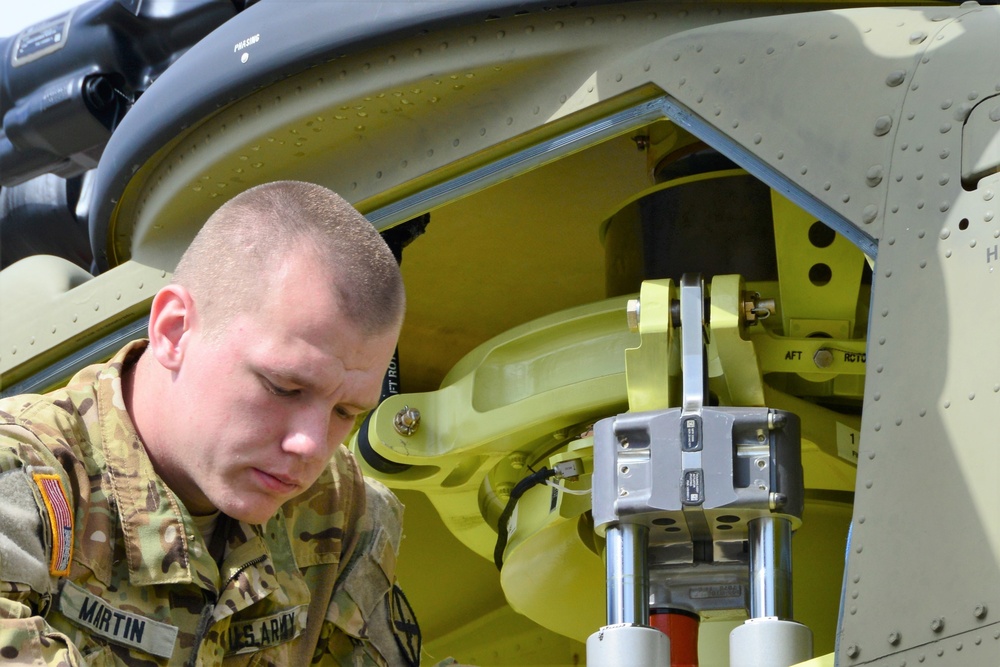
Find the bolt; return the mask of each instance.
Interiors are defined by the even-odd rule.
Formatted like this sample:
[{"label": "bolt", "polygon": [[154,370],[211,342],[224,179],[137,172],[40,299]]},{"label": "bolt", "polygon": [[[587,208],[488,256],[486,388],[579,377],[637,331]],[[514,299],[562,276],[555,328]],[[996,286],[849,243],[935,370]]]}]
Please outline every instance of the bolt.
[{"label": "bolt", "polygon": [[944,619],[941,617],[935,617],[931,622],[930,626],[933,632],[941,632],[944,627]]},{"label": "bolt", "polygon": [[847,649],[847,654],[849,658],[856,658],[860,653],[860,648],[855,644],[850,644]]},{"label": "bolt", "polygon": [[525,454],[519,452],[515,452],[509,456],[509,463],[512,469],[516,470],[520,470],[524,468],[526,462],[526,458]]},{"label": "bolt", "polygon": [[642,151],[646,149],[649,145],[649,137],[644,135],[638,135],[633,138],[638,150]]},{"label": "bolt", "polygon": [[892,631],[888,636],[888,644],[895,646],[900,643],[900,633],[896,631]]},{"label": "bolt", "polygon": [[982,604],[977,604],[974,609],[974,616],[978,619],[983,619],[987,613],[987,609],[986,605]]},{"label": "bolt", "polygon": [[496,494],[502,501],[508,499],[513,491],[514,485],[509,483],[502,483],[497,485]]},{"label": "bolt", "polygon": [[640,301],[637,299],[630,299],[627,304],[626,314],[629,330],[633,332],[639,332],[640,308]]},{"label": "bolt", "polygon": [[813,357],[813,361],[818,368],[827,368],[832,365],[834,360],[833,353],[829,350],[825,348],[821,348],[816,351]]},{"label": "bolt", "polygon": [[786,495],[781,493],[771,492],[769,495],[769,505],[771,510],[779,510],[785,507],[788,503],[788,499]]},{"label": "bolt", "polygon": [[787,415],[773,411],[768,413],[768,428],[771,430],[779,430],[784,428],[787,424]]},{"label": "bolt", "polygon": [[407,436],[412,436],[416,431],[419,425],[421,416],[419,410],[405,405],[395,416],[393,422],[395,429],[400,435]]}]

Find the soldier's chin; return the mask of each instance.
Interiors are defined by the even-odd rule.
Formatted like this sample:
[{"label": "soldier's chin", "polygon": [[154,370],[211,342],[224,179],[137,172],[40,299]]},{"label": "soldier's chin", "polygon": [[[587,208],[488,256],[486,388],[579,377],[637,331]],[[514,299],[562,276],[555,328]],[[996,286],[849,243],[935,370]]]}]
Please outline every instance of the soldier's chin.
[{"label": "soldier's chin", "polygon": [[242,499],[242,502],[227,503],[228,507],[223,507],[221,511],[233,519],[250,524],[265,524],[277,513],[280,506],[278,502],[272,500],[250,499]]}]

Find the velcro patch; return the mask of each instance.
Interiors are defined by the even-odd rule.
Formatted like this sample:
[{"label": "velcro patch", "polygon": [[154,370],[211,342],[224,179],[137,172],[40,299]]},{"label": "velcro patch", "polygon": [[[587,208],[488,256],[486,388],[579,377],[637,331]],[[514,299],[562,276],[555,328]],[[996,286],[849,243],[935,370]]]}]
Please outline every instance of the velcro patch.
[{"label": "velcro patch", "polygon": [[52,545],[49,569],[50,574],[54,576],[68,576],[72,559],[74,532],[74,524],[72,511],[60,477],[54,474],[33,473],[33,478],[38,488],[47,510],[52,539]]},{"label": "velcro patch", "polygon": [[308,605],[300,605],[264,617],[231,621],[229,629],[223,638],[225,654],[230,655],[255,652],[290,641],[301,635],[307,625]]},{"label": "velcro patch", "polygon": [[178,631],[177,627],[150,619],[144,616],[122,610],[112,606],[106,601],[69,581],[65,581],[59,599],[59,610],[71,622],[85,629],[90,634],[101,637],[114,643],[141,650],[152,655],[169,659],[173,653]]},{"label": "velcro patch", "polygon": [[388,609],[390,627],[403,656],[410,667],[418,667],[420,660],[422,637],[415,613],[399,585],[395,584],[388,594],[390,599]]}]

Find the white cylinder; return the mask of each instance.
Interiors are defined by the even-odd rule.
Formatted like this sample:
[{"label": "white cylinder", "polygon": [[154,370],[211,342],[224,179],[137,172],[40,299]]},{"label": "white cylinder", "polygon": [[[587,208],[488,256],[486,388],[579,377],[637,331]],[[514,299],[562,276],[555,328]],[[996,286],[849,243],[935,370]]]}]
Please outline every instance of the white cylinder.
[{"label": "white cylinder", "polygon": [[586,646],[587,656],[587,667],[670,667],[670,646],[668,637],[662,632],[654,628],[628,624],[604,626],[588,638]]},{"label": "white cylinder", "polygon": [[789,667],[812,658],[812,634],[808,627],[798,623],[770,617],[751,619],[734,629],[730,634],[730,667]]}]

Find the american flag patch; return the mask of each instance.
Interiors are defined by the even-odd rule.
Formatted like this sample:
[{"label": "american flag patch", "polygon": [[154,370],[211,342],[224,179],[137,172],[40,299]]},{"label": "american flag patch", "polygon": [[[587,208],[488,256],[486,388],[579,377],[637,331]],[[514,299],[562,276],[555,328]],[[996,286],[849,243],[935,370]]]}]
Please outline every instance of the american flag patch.
[{"label": "american flag patch", "polygon": [[50,574],[54,576],[67,576],[69,573],[73,547],[73,517],[63,485],[58,475],[37,473],[32,476],[37,485],[48,512],[52,538],[52,544],[50,564]]}]

